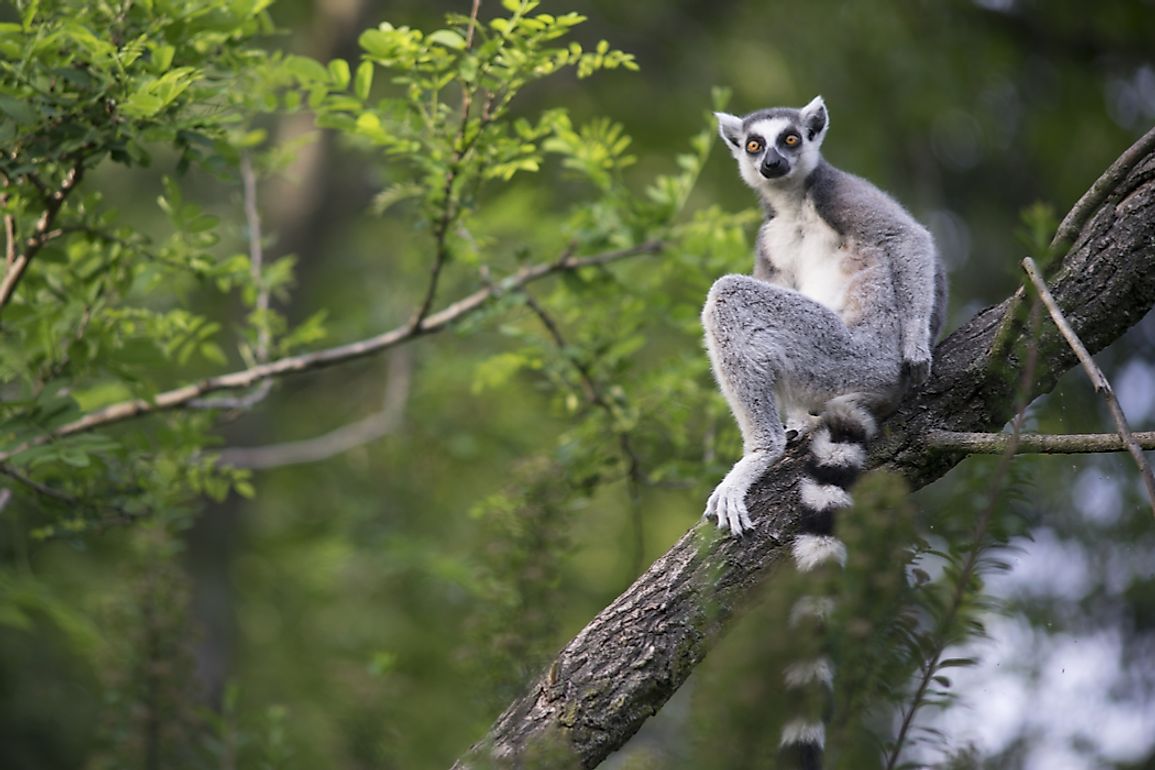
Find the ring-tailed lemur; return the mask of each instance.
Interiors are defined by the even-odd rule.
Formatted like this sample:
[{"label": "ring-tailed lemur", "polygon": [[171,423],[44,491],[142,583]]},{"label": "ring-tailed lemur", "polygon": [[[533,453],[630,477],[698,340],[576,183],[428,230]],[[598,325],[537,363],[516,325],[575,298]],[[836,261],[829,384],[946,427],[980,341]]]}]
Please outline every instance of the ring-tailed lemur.
[{"label": "ring-tailed lemur", "polygon": [[[824,564],[846,562],[845,546],[833,534],[834,512],[851,504],[847,490],[866,461],[866,442],[876,431],[875,419],[890,412],[911,385],[920,385],[930,374],[932,344],[943,323],[947,282],[931,236],[899,203],[867,181],[832,167],[819,153],[830,122],[824,101],[819,96],[801,109],[775,108],[741,117],[716,112],[721,136],[736,159],[742,179],[759,194],[768,215],[758,234],[754,276],[727,275],[714,282],[702,313],[707,347],[716,379],[741,429],[744,454],[710,496],[705,513],[736,535],[753,526],[744,499],[751,485],[783,454],[787,440],[812,429],[809,456],[801,483],[801,528],[791,547],[799,571],[809,572]],[[783,744],[795,744],[804,756],[819,757],[824,739],[822,721],[791,722],[783,732]],[[833,668],[825,659],[787,670],[787,687],[831,684]],[[811,599],[810,606],[820,609],[828,605]]]}]

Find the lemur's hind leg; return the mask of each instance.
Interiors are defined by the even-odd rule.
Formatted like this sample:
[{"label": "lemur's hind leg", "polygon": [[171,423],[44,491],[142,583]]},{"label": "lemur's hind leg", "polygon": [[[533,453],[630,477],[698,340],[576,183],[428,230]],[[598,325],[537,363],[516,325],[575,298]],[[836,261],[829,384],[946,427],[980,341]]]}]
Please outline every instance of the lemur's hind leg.
[{"label": "lemur's hind leg", "polygon": [[831,310],[796,292],[746,276],[730,275],[719,279],[710,290],[702,315],[707,347],[716,379],[733,412],[743,437],[743,455],[709,497],[704,515],[717,518],[719,526],[738,534],[753,526],[745,504],[745,496],[752,484],[783,454],[787,440],[776,395],[779,389],[792,390],[799,384],[809,391],[836,393],[846,372],[851,371],[859,352],[845,325]]}]

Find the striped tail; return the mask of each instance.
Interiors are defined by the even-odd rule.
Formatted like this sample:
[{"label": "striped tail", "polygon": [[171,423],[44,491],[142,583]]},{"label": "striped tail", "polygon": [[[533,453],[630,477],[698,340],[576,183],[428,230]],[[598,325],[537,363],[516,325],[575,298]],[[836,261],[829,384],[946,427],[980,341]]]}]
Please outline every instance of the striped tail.
[{"label": "striped tail", "polygon": [[[861,472],[866,462],[866,444],[876,431],[876,424],[868,409],[848,398],[829,401],[811,438],[809,454],[800,484],[801,502],[800,532],[793,541],[793,554],[798,572],[814,575],[816,588],[824,584],[822,573],[835,574],[845,566],[847,556],[846,545],[834,535],[836,512],[852,505],[848,490]],[[791,610],[789,624],[795,637],[811,647],[806,657],[786,667],[785,684],[796,717],[783,726],[780,747],[785,766],[813,770],[821,769],[835,671],[832,660],[824,652],[827,622],[835,607],[834,599],[826,596],[808,596],[800,599]]]}]

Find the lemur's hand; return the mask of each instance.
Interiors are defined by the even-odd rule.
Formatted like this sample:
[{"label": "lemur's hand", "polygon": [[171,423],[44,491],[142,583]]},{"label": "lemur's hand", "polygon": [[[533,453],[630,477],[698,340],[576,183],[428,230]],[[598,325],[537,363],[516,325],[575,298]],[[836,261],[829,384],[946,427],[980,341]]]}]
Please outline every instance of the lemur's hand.
[{"label": "lemur's hand", "polygon": [[710,496],[704,514],[708,518],[716,518],[719,529],[729,529],[732,534],[739,535],[754,528],[745,503],[746,494],[750,488],[782,453],[781,448],[776,451],[759,450],[747,454],[738,461]]}]

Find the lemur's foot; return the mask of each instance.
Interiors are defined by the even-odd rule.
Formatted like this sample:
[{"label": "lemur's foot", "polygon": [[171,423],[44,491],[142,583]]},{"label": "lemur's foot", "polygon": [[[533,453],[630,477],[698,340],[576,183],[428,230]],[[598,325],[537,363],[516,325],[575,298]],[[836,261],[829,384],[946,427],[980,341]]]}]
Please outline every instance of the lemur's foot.
[{"label": "lemur's foot", "polygon": [[719,529],[728,529],[735,535],[740,535],[754,527],[745,503],[745,498],[749,489],[761,476],[777,456],[765,451],[757,451],[746,455],[736,463],[719,485],[715,489],[708,500],[704,516],[708,518],[716,518]]}]

